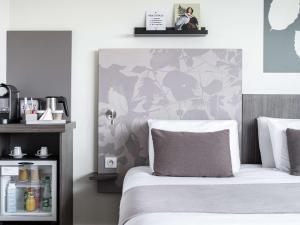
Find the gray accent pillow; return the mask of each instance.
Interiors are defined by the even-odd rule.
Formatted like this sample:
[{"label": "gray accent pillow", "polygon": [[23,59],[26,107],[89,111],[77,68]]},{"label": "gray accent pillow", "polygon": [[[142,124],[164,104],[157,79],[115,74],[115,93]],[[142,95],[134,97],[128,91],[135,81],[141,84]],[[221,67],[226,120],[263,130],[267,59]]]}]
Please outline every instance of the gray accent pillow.
[{"label": "gray accent pillow", "polygon": [[291,167],[290,171],[291,175],[293,175],[300,176],[300,130],[297,130],[288,128],[286,131],[287,139],[288,151],[289,155],[290,167]]},{"label": "gray accent pillow", "polygon": [[154,148],[154,175],[163,176],[199,177],[233,177],[230,151],[229,130],[225,130],[205,133],[179,132],[174,132],[155,129],[151,130]]}]

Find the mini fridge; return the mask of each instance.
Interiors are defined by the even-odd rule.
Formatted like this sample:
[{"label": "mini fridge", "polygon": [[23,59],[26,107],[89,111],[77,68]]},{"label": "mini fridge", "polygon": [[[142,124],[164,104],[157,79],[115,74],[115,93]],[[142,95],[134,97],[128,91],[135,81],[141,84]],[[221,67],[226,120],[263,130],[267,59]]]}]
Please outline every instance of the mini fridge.
[{"label": "mini fridge", "polygon": [[0,186],[1,190],[0,221],[57,221],[57,162],[54,160],[23,160],[0,160]]}]

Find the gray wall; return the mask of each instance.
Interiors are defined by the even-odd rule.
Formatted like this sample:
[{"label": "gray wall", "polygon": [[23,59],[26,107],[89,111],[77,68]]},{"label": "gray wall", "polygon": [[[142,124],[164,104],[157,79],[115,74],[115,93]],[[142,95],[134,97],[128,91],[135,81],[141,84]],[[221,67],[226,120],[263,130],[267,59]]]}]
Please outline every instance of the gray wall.
[{"label": "gray wall", "polygon": [[22,97],[35,97],[58,96],[65,96],[68,101],[68,105],[70,110],[71,96],[71,83],[72,39],[72,31],[7,31],[7,83],[16,86],[18,90],[20,90]]}]

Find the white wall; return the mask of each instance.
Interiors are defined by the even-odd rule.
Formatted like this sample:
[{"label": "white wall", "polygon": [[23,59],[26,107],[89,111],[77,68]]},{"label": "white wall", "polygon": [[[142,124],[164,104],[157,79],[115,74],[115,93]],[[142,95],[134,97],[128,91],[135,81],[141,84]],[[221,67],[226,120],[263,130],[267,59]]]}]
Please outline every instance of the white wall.
[{"label": "white wall", "polygon": [[9,26],[9,0],[0,0],[0,82],[5,82],[6,78],[6,36],[6,32]]},{"label": "white wall", "polygon": [[[283,74],[279,75],[266,75],[262,73],[263,9],[263,0],[194,0],[190,2],[201,2],[201,23],[209,29],[209,36],[202,38],[183,38],[179,37],[173,38],[135,38],[131,35],[135,26],[143,26],[145,8],[160,8],[167,9],[170,15],[169,26],[172,18],[174,0],[111,0],[107,1],[91,0],[10,0],[10,28],[18,30],[73,30],[73,42],[72,115],[77,124],[74,141],[74,197],[75,203],[74,210],[76,224],[113,224],[117,215],[118,201],[119,195],[97,195],[95,183],[88,181],[87,175],[96,169],[96,152],[97,80],[97,49],[102,48],[242,48],[244,53],[243,68],[243,93],[277,93],[284,94],[295,93],[300,94],[300,76]],[[77,108],[78,103],[84,105]]]}]

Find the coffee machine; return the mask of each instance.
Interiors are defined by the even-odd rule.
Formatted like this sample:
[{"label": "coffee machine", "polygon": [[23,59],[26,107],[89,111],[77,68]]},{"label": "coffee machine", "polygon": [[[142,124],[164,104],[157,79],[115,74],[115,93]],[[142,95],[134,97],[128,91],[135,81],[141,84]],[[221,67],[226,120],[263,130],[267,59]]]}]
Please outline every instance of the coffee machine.
[{"label": "coffee machine", "polygon": [[12,123],[20,121],[19,120],[19,116],[19,92],[16,87],[2,83],[0,85],[0,124]]}]

